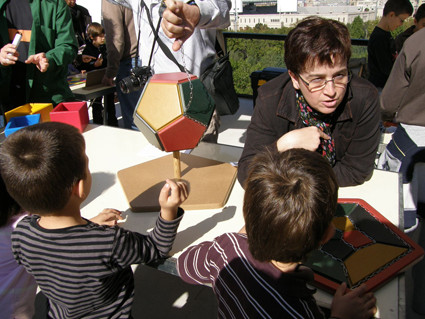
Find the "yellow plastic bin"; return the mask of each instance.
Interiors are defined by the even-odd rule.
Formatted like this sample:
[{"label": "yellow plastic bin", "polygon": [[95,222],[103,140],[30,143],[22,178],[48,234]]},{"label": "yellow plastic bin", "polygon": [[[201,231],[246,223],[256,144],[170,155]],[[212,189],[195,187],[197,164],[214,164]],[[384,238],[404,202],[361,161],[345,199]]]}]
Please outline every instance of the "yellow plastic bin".
[{"label": "yellow plastic bin", "polygon": [[10,118],[27,115],[38,114],[40,114],[40,118],[41,118],[40,122],[46,122],[50,121],[50,113],[53,109],[53,105],[50,103],[28,103],[23,105],[9,111],[5,113],[5,118],[7,123],[8,122]]}]

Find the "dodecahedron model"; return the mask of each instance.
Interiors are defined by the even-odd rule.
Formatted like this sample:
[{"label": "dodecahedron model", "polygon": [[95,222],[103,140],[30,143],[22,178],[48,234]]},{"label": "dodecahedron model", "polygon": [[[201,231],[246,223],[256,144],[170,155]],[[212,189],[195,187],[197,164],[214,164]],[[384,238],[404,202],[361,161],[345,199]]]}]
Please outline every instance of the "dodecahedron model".
[{"label": "dodecahedron model", "polygon": [[212,114],[214,110],[214,103],[201,81],[195,75],[190,75],[190,81],[187,74],[182,72],[176,73],[154,74],[146,84],[140,98],[134,114],[134,123],[145,136],[150,143],[162,150],[169,152],[193,148],[198,144],[210,122]]}]

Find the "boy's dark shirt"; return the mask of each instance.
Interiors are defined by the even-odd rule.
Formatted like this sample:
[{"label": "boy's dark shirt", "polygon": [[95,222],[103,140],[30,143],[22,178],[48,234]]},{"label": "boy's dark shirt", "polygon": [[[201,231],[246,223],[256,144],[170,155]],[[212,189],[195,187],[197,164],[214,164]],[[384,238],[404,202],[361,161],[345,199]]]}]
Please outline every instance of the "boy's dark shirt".
[{"label": "boy's dark shirt", "polygon": [[401,49],[402,49],[403,45],[407,38],[411,36],[414,32],[414,30],[416,27],[417,26],[413,25],[407,29],[396,37],[395,41],[395,45],[397,53],[397,54],[400,53]]},{"label": "boy's dark shirt", "polygon": [[217,297],[220,318],[277,318],[284,319],[288,318],[319,319],[324,317],[313,296],[314,290],[308,287],[314,277],[312,270],[304,266],[298,267],[291,273],[282,272],[269,262],[260,262],[253,257],[249,250],[246,234],[226,233],[209,242],[203,242],[184,251],[178,258],[177,269],[183,281],[193,284],[211,284]]},{"label": "boy's dark shirt", "polygon": [[383,88],[388,78],[392,68],[394,62],[396,57],[396,53],[394,40],[390,32],[382,29],[378,27],[375,27],[370,37],[368,44],[368,61],[369,77],[369,81],[373,83],[376,87]]},{"label": "boy's dark shirt", "polygon": [[[96,57],[96,59],[92,60],[88,63],[85,63],[83,61],[79,67],[79,70],[93,71],[91,70],[106,68],[107,66],[107,57],[106,46],[102,45],[98,48],[94,46],[90,40],[88,40],[84,49],[82,53],[82,55],[88,55],[94,57]],[[101,66],[97,67],[95,67],[94,63],[95,63],[100,54],[102,54],[103,61]]]}]

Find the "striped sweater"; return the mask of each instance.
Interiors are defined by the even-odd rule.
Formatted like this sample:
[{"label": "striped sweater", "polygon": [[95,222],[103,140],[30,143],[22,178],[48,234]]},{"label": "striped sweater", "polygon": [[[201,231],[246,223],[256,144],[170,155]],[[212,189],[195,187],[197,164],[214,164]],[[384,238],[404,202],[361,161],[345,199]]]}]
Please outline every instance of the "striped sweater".
[{"label": "striped sweater", "polygon": [[159,217],[154,230],[146,236],[117,227],[101,226],[90,221],[85,225],[75,226],[61,229],[49,230],[41,228],[37,221],[39,216],[35,215],[26,217],[18,224],[12,235],[12,249],[16,260],[25,267],[28,272],[34,276],[38,285],[49,300],[50,310],[48,315],[52,318],[129,318],[134,295],[134,282],[131,264],[147,263],[160,258],[166,257],[171,249],[184,210],[179,208],[179,217],[173,221],[166,221]]},{"label": "striped sweater", "polygon": [[270,263],[259,262],[253,258],[248,249],[246,234],[226,233],[216,238],[211,242],[205,242],[189,248],[179,256],[177,265],[180,276],[184,281],[194,284],[211,284],[216,295],[219,307],[218,312],[219,318],[297,318],[301,319],[310,318],[324,318],[323,314],[317,305],[312,295],[314,291],[308,288],[306,284],[313,280],[313,272],[307,267],[298,267],[296,271],[291,273],[282,273]]}]

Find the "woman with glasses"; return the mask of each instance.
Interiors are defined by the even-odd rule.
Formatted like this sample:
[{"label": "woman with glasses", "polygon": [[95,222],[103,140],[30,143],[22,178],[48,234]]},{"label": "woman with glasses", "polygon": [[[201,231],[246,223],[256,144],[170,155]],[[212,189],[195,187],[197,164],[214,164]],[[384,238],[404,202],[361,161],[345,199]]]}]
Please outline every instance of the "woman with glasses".
[{"label": "woman with glasses", "polygon": [[366,80],[350,74],[347,66],[351,55],[350,36],[347,27],[336,21],[315,17],[309,17],[302,21],[289,33],[285,43],[285,63],[289,71],[266,83],[260,88],[251,122],[247,130],[247,136],[244,149],[239,163],[238,174],[239,182],[243,185],[248,173],[250,161],[255,154],[270,146],[281,152],[293,148],[302,148],[318,152],[328,160],[336,174],[339,186],[349,186],[361,184],[372,174],[380,134],[379,127],[380,118],[378,104],[378,93],[375,87]]}]

